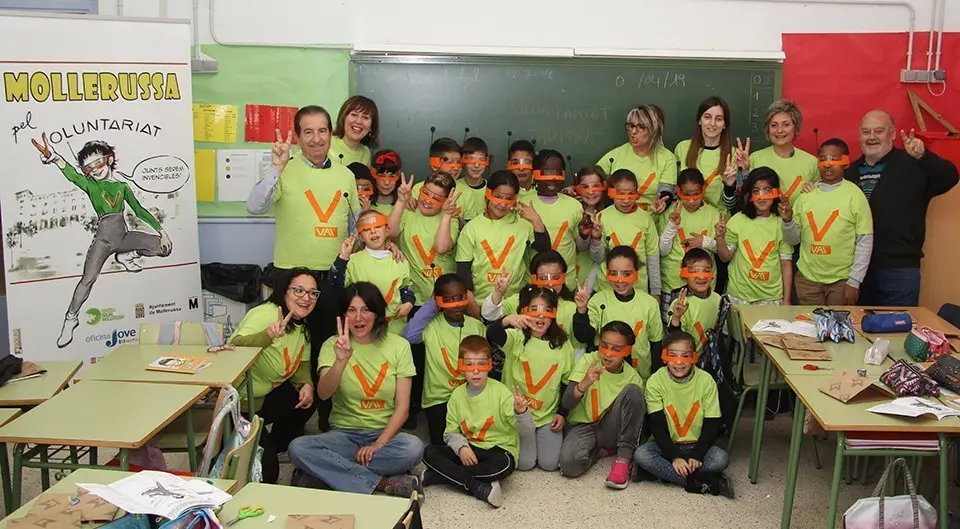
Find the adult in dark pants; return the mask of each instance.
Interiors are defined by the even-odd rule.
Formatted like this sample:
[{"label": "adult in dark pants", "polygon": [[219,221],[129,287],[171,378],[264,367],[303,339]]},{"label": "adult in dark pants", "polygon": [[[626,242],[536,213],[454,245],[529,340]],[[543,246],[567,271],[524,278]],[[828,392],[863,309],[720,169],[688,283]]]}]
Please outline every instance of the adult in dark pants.
[{"label": "adult in dark pants", "polygon": [[919,306],[920,282],[920,266],[925,235],[927,209],[931,199],[948,191],[959,182],[958,171],[954,164],[927,150],[921,139],[916,138],[913,130],[908,134],[901,129],[904,150],[893,147],[896,131],[892,117],[883,110],[872,110],[861,119],[860,140],[863,155],[848,168],[844,177],[857,184],[870,201],[874,224],[874,245],[870,266],[861,288],[860,305],[901,306]]},{"label": "adult in dark pants", "polygon": [[[311,346],[311,336],[306,321],[315,308],[320,292],[317,287],[317,282],[311,271],[305,268],[296,268],[279,279],[269,300],[248,312],[228,342],[237,346],[262,348],[260,355],[245,375],[252,379],[257,415],[261,416],[264,426],[272,425],[269,431],[263,430],[260,437],[260,445],[264,450],[262,458],[263,476],[265,483],[276,483],[279,475],[278,453],[286,451],[290,441],[304,434],[304,425],[313,412],[314,388],[310,375],[308,357]],[[240,384],[240,403],[247,404],[246,384]]]}]

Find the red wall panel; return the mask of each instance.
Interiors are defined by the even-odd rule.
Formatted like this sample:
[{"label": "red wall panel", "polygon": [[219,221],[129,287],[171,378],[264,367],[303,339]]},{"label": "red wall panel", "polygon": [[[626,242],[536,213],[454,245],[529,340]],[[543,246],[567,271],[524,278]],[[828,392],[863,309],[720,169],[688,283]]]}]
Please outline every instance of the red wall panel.
[{"label": "red wall panel", "polygon": [[[853,34],[783,34],[783,49],[786,55],[783,72],[783,96],[796,101],[802,108],[804,117],[803,130],[797,142],[801,148],[815,154],[818,147],[812,130],[818,127],[820,141],[837,136],[848,142],[855,156],[859,156],[858,134],[859,120],[865,112],[877,108],[891,112],[898,128],[908,130],[917,126],[906,91],[910,88],[941,113],[956,127],[960,127],[960,33],[944,33],[940,68],[947,71],[947,90],[937,98],[928,93],[927,84],[900,84],[899,76],[906,63],[907,33],[857,33]],[[915,35],[913,69],[926,69],[926,54],[929,32]],[[928,130],[945,130],[931,117],[923,114]],[[930,87],[937,94],[943,89],[943,84],[935,84]]]}]

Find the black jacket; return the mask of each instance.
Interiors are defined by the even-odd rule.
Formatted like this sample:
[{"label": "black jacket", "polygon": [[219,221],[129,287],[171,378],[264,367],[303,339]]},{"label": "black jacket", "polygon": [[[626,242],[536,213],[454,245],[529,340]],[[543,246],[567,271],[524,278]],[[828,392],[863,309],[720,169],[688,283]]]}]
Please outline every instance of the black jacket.
[{"label": "black jacket", "polygon": [[[926,218],[929,201],[934,197],[945,193],[958,183],[958,170],[954,164],[938,156],[929,150],[918,160],[913,158],[904,150],[895,148],[880,161],[886,166],[869,199],[874,223],[874,242],[871,266],[886,267],[919,267],[923,254],[922,249],[925,237]],[[845,178],[859,185],[859,167],[866,165],[862,156],[846,170]]]}]

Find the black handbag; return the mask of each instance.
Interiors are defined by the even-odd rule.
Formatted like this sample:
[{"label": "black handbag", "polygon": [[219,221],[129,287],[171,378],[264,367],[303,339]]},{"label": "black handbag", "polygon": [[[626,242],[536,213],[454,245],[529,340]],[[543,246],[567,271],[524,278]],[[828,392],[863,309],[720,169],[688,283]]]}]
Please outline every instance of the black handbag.
[{"label": "black handbag", "polygon": [[960,360],[950,354],[939,356],[935,363],[926,370],[927,374],[943,387],[954,392],[960,393]]}]

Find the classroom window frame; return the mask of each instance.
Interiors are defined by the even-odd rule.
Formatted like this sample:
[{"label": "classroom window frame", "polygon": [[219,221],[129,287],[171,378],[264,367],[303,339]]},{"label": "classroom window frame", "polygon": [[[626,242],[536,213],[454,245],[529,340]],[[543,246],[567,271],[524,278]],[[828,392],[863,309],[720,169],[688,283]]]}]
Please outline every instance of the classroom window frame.
[{"label": "classroom window frame", "polygon": [[98,0],[0,0],[0,10],[13,10],[26,11],[49,12],[63,14],[76,14],[97,15],[99,12],[99,4]]}]

